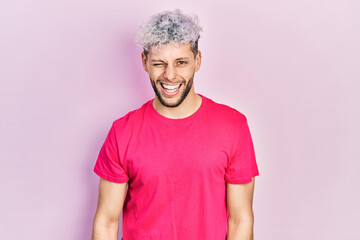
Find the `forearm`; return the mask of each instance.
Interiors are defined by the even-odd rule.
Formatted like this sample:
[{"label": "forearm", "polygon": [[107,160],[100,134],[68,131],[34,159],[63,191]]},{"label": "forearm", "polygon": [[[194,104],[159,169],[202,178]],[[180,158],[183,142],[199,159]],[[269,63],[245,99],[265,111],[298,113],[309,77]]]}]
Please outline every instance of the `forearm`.
[{"label": "forearm", "polygon": [[100,216],[96,215],[94,219],[93,228],[92,240],[117,240],[118,238],[118,227],[119,221],[117,220],[112,220],[112,221]]},{"label": "forearm", "polygon": [[254,222],[253,218],[249,218],[240,220],[233,220],[229,218],[228,221],[228,229],[227,240],[253,240],[253,222]]}]

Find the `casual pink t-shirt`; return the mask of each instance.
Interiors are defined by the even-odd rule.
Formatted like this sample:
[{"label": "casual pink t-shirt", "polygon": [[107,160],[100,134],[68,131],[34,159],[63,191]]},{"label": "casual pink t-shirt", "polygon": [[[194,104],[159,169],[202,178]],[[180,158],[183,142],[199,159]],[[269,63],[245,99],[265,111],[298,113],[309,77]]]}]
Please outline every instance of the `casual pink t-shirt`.
[{"label": "casual pink t-shirt", "polygon": [[252,182],[252,177],[259,175],[253,144],[246,118],[243,114],[233,108],[215,102],[199,93],[202,98],[201,106],[195,113],[188,117],[180,119],[169,119],[159,114],[154,108],[152,104],[153,99],[145,103],[141,108],[137,109],[114,121],[100,152],[94,170],[100,177],[110,181],[119,183],[128,181],[128,189],[123,208],[123,240],[226,240],[227,228],[226,182],[237,184]]}]

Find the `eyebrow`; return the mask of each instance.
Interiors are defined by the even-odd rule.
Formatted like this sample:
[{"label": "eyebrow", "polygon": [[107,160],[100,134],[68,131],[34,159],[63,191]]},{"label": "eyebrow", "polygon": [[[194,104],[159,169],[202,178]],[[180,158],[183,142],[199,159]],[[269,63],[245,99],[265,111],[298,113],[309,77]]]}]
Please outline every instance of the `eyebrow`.
[{"label": "eyebrow", "polygon": [[[181,60],[187,60],[190,58],[186,57],[180,57],[182,58],[177,58],[176,61]],[[152,59],[154,60],[151,60],[151,62],[165,62],[162,60],[156,59]]]}]

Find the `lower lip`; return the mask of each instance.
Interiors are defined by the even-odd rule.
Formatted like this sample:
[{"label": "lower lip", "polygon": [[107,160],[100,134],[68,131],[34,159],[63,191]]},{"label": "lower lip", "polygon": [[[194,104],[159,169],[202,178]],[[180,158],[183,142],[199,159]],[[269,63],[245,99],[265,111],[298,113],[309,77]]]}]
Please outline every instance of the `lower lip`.
[{"label": "lower lip", "polygon": [[180,87],[174,92],[167,92],[161,85],[160,83],[160,85],[162,90],[165,95],[169,96],[173,96],[177,94],[180,90],[180,89],[182,86],[181,84]]}]

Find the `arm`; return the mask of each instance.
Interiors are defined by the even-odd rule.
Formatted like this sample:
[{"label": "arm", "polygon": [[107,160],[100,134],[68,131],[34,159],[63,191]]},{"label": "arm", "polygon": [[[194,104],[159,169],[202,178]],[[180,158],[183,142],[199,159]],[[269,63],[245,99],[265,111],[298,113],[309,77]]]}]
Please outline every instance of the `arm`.
[{"label": "arm", "polygon": [[122,210],[125,197],[127,182],[123,183],[116,183],[108,181],[104,179],[100,178],[99,189],[99,195],[97,209],[94,219],[93,226],[93,233],[92,240],[118,240],[118,229],[119,219]]},{"label": "arm", "polygon": [[243,184],[233,184],[227,183],[227,204],[229,216],[228,219],[228,229],[227,240],[253,240],[253,228],[254,218],[252,208],[253,196],[255,180],[255,177],[253,177],[252,182]]}]

